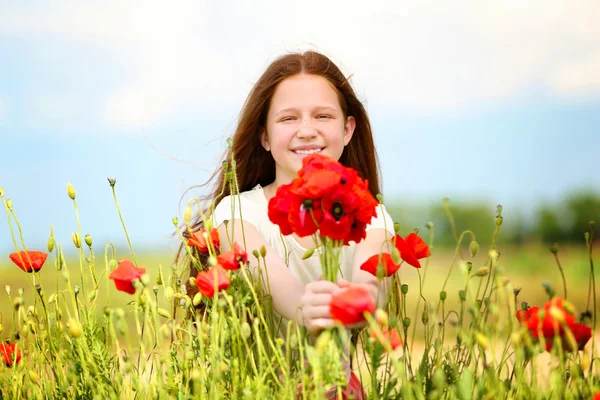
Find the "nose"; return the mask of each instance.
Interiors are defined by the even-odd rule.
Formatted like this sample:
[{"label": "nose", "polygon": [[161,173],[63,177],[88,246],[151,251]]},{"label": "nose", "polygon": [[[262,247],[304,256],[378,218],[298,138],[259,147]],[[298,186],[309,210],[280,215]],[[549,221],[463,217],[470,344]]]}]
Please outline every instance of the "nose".
[{"label": "nose", "polygon": [[297,135],[300,138],[307,139],[312,138],[317,136],[318,132],[317,130],[310,121],[305,119],[302,123],[298,130]]}]

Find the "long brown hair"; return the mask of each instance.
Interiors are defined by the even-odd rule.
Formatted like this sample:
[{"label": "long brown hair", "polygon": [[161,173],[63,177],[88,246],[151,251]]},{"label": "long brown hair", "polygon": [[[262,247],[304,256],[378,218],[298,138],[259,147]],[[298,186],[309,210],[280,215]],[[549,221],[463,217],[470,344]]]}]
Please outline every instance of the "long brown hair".
[{"label": "long brown hair", "polygon": [[[300,74],[316,75],[326,78],[336,90],[344,117],[353,116],[356,122],[356,126],[352,138],[344,150],[339,160],[343,165],[356,169],[360,176],[368,180],[370,192],[376,197],[380,192],[379,179],[379,165],[370,123],[364,106],[358,99],[348,80],[334,63],[329,58],[315,51],[309,51],[302,53],[295,53],[284,55],[272,62],[253,87],[241,110],[238,125],[232,137],[232,148],[228,148],[224,156],[224,161],[231,165],[233,152],[235,158],[237,183],[240,192],[249,190],[259,184],[263,187],[275,181],[275,162],[271,154],[262,147],[260,139],[265,127],[271,99],[278,85],[287,78]],[[224,168],[220,166],[202,187],[214,182],[212,192],[201,200],[212,201],[215,207],[224,196],[230,195],[230,189],[227,183]],[[198,214],[191,223],[191,230],[195,232],[203,228],[202,218]],[[190,262],[190,276],[195,276],[198,271],[194,264]],[[183,244],[178,251],[177,262],[185,252]],[[189,236],[189,231],[183,235]]]}]

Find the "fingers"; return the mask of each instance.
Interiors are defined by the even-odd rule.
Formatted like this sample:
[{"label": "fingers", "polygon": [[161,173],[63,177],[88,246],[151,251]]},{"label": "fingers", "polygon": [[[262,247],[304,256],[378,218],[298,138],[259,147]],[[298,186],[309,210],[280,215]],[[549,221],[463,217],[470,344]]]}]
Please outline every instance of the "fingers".
[{"label": "fingers", "polygon": [[303,309],[303,315],[305,319],[310,320],[327,319],[331,319],[330,310],[328,305],[320,305],[322,306],[307,307]]},{"label": "fingers", "polygon": [[337,282],[337,286],[341,288],[348,287],[351,285],[351,282],[342,278],[340,278]]},{"label": "fingers", "polygon": [[311,282],[306,285],[306,290],[316,294],[319,293],[331,293],[338,289],[338,285],[332,282],[320,280],[321,281],[317,281]]},{"label": "fingers", "polygon": [[309,321],[306,325],[307,329],[309,333],[314,334],[322,330],[330,328],[334,326],[334,321],[330,318],[320,318]]}]

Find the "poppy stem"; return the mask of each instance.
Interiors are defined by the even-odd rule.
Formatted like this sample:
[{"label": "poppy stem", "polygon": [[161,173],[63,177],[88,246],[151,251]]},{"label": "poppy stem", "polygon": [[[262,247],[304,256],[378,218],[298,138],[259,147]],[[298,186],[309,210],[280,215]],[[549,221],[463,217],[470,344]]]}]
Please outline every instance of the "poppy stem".
[{"label": "poppy stem", "polygon": [[118,213],[121,223],[123,227],[128,244],[129,247],[131,252],[134,263],[136,267],[139,267],[131,242],[130,238],[128,234],[124,220],[117,200],[115,188],[115,185],[111,185],[111,189],[112,191],[113,197]]}]

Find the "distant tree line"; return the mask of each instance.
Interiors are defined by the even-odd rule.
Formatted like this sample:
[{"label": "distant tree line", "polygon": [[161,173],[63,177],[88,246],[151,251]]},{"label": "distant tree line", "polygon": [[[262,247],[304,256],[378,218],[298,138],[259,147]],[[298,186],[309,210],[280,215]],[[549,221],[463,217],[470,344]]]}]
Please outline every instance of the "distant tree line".
[{"label": "distant tree line", "polygon": [[[597,221],[600,230],[600,194],[592,192],[578,192],[569,195],[557,205],[541,204],[532,215],[524,215],[521,211],[503,210],[503,220],[498,238],[498,243],[508,243],[521,244],[527,241],[535,240],[545,243],[584,243],[584,233],[590,230],[589,221]],[[393,219],[400,224],[400,233],[405,234],[413,229],[417,228],[425,239],[429,234],[425,224],[430,221],[434,223],[435,241],[438,245],[451,245],[456,243],[449,218],[442,202],[432,206],[420,206],[396,204],[388,205],[389,211]],[[496,206],[487,204],[471,204],[450,201],[450,210],[456,226],[457,235],[468,229],[475,233],[478,241],[483,245],[490,245],[495,228]],[[600,238],[600,231],[595,236]]]}]

